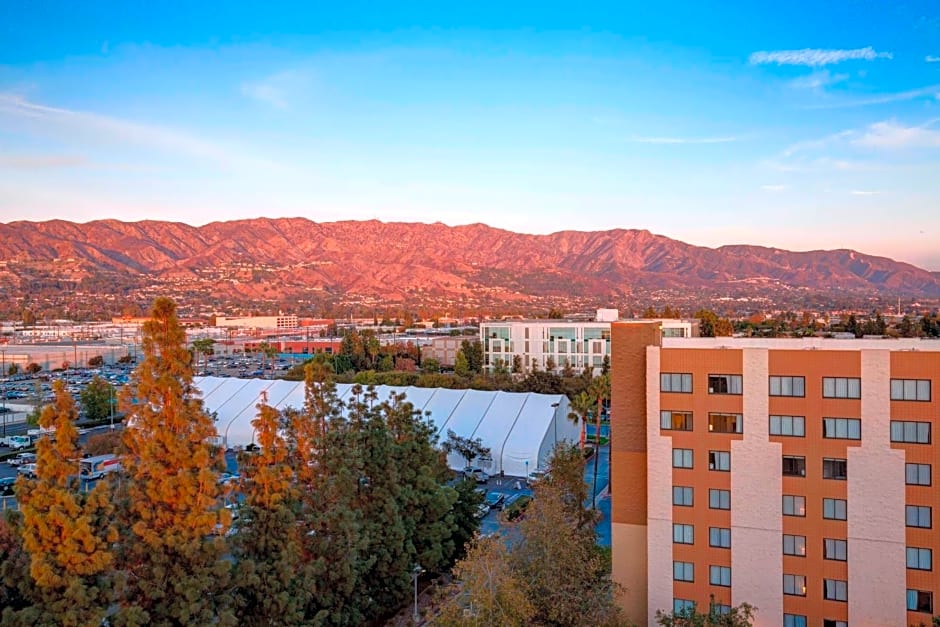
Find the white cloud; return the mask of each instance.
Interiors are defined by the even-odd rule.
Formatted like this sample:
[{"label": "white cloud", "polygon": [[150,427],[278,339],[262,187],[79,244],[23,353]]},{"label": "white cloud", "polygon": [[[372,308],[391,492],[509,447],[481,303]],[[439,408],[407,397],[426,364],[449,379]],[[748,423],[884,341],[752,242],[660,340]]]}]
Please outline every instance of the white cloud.
[{"label": "white cloud", "polygon": [[257,82],[246,82],[241,85],[240,90],[244,96],[279,109],[286,109],[290,108],[292,97],[296,97],[299,93],[305,90],[311,80],[308,72],[291,70],[285,70],[271,75]]},{"label": "white cloud", "polygon": [[786,185],[774,184],[770,184],[766,185],[762,185],[761,189],[765,191],[770,192],[776,193],[784,191],[788,188]]},{"label": "white cloud", "polygon": [[84,157],[73,155],[59,155],[21,154],[0,154],[0,168],[35,170],[56,168],[79,167],[89,165],[89,161]]},{"label": "white cloud", "polygon": [[848,129],[814,140],[809,140],[795,143],[787,147],[783,152],[783,157],[790,157],[797,153],[821,148],[850,137],[856,134],[856,131]]},{"label": "white cloud", "polygon": [[718,137],[634,137],[630,138],[631,142],[639,143],[658,144],[713,144],[733,142],[740,138],[732,136],[720,136]]},{"label": "white cloud", "polygon": [[876,190],[851,190],[850,194],[857,196],[871,196],[880,194],[880,192]]},{"label": "white cloud", "polygon": [[911,100],[922,97],[936,97],[937,91],[940,87],[940,85],[933,85],[925,87],[906,91],[876,95],[871,97],[865,98],[845,100],[804,107],[808,109],[821,109],[844,108],[884,104],[902,101]]},{"label": "white cloud", "polygon": [[827,70],[821,70],[805,76],[799,77],[791,81],[790,85],[795,88],[802,89],[810,89],[815,90],[847,80],[850,76],[847,74],[832,74]]},{"label": "white cloud", "polygon": [[161,126],[134,122],[115,117],[39,104],[17,94],[0,92],[0,130],[7,121],[20,132],[25,130],[36,135],[51,135],[59,139],[71,140],[92,148],[107,144],[129,144],[178,156],[203,159],[227,165],[262,165],[260,160],[240,155],[229,146],[224,146],[184,132]]},{"label": "white cloud", "polygon": [[925,62],[930,63],[940,63],[940,56],[928,55],[925,58]]},{"label": "white cloud", "polygon": [[940,148],[940,131],[932,128],[939,120],[934,118],[919,126],[904,126],[893,120],[875,123],[869,126],[865,133],[851,142],[858,146],[869,148],[896,150],[911,148]]},{"label": "white cloud", "polygon": [[753,65],[765,64],[788,65],[800,65],[814,67],[819,67],[851,60],[874,60],[878,58],[893,59],[893,54],[889,52],[877,52],[870,46],[865,48],[851,49],[810,49],[767,51],[760,51],[752,53],[749,58],[749,62]]}]

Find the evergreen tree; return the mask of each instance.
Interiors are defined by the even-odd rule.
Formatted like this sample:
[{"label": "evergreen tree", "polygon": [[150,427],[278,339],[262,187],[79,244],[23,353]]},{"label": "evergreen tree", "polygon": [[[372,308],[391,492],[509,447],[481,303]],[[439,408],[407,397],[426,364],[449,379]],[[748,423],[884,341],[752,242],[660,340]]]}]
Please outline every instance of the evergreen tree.
[{"label": "evergreen tree", "polygon": [[0,517],[0,609],[0,625],[15,625],[29,620],[19,612],[33,605],[35,589],[29,573],[30,557],[23,547],[22,530],[22,514],[9,508]]},{"label": "evergreen tree", "polygon": [[108,418],[111,413],[111,404],[114,392],[112,386],[107,382],[96,375],[92,379],[80,392],[80,399],[86,418],[92,421],[99,421]]},{"label": "evergreen tree", "polygon": [[40,427],[55,430],[55,439],[41,438],[37,444],[37,480],[22,482],[18,488],[19,502],[23,517],[23,538],[25,550],[30,554],[30,574],[35,586],[36,605],[26,611],[35,623],[68,626],[98,625],[106,615],[111,601],[111,573],[114,557],[110,548],[117,539],[107,481],[101,481],[89,492],[79,492],[77,482],[78,461],[81,457],[76,427],[77,411],[73,398],[62,381],[53,383],[55,402],[44,409],[40,418]]},{"label": "evergreen tree", "polygon": [[218,483],[220,456],[209,440],[216,434],[210,416],[205,412],[192,381],[191,353],[185,346],[185,333],[178,321],[175,302],[162,296],[154,302],[150,320],[143,325],[142,362],[123,391],[121,401],[128,418],[123,440],[128,452],[123,463],[127,476],[121,485],[123,534],[121,541],[120,567],[128,576],[121,607],[112,622],[118,625],[155,624],[159,625],[230,624],[233,619],[226,606],[230,564],[222,559],[224,542],[207,538],[228,524],[227,511],[219,508],[220,487]]},{"label": "evergreen tree", "polygon": [[241,625],[264,627],[291,626],[301,623],[307,602],[307,594],[302,577],[297,576],[301,566],[301,543],[292,505],[296,498],[291,469],[287,461],[289,453],[286,443],[279,435],[280,415],[276,409],[260,404],[258,417],[252,423],[257,433],[260,452],[245,457],[242,464],[244,480],[243,487],[245,499],[239,508],[239,520],[235,522],[237,532],[232,543],[237,566],[235,572],[234,605]]},{"label": "evergreen tree", "polygon": [[462,349],[457,351],[455,359],[454,371],[456,375],[463,377],[469,376],[470,370],[469,364],[466,355]]}]

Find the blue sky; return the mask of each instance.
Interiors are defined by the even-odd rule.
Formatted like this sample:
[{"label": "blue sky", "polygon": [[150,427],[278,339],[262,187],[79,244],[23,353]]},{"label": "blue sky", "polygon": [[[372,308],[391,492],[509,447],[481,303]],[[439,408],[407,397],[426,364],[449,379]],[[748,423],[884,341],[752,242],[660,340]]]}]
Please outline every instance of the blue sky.
[{"label": "blue sky", "polygon": [[793,249],[854,248],[940,270],[940,13],[937,2],[739,2],[718,9],[700,2],[579,4],[525,3],[408,3],[404,8],[376,3],[157,3],[127,2],[10,2],[0,4],[0,220],[169,219],[195,224],[252,217],[300,216],[319,221],[358,219],[485,224],[527,233],[638,227],[699,245],[749,243]]}]

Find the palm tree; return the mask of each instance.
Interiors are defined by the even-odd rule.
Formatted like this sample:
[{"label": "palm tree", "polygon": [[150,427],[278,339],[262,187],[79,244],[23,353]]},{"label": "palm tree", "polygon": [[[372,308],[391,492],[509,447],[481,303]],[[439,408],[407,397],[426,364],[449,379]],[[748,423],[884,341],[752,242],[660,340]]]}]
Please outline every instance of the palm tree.
[{"label": "palm tree", "polygon": [[581,391],[570,400],[568,419],[575,423],[579,423],[581,427],[580,435],[579,448],[583,449],[586,439],[586,424],[594,407],[594,397],[587,391]]},{"label": "palm tree", "polygon": [[592,380],[587,392],[588,397],[597,401],[597,408],[595,414],[595,443],[593,476],[592,499],[592,509],[596,509],[596,489],[598,469],[598,460],[600,448],[600,428],[601,416],[603,408],[603,402],[610,399],[611,393],[611,384],[609,374],[603,374]]}]

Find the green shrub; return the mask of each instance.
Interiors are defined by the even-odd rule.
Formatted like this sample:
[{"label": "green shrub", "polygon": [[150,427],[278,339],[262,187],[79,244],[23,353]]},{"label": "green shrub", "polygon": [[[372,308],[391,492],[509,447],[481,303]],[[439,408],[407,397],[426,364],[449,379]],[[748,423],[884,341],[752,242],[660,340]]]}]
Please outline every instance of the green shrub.
[{"label": "green shrub", "polygon": [[527,495],[523,495],[505,509],[503,513],[507,521],[511,522],[516,520],[522,516],[532,499],[533,498]]}]

